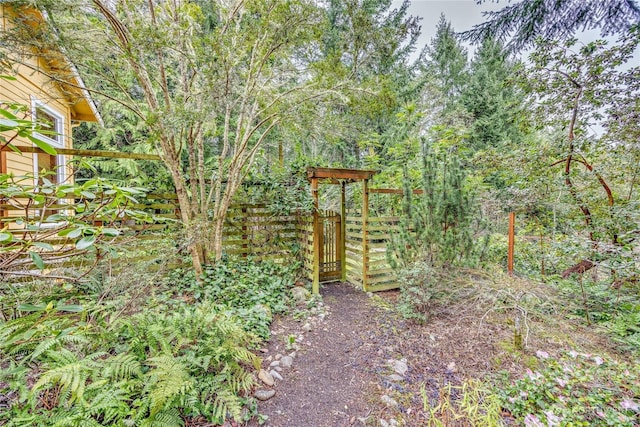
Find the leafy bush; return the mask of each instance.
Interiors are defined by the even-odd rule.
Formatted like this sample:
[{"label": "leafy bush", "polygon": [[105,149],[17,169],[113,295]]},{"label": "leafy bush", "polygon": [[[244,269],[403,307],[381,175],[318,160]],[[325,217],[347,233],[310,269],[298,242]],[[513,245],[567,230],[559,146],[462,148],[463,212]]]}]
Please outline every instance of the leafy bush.
[{"label": "leafy bush", "polygon": [[[131,206],[139,202],[135,198],[145,194],[146,189],[122,187],[100,178],[79,182],[54,183],[44,174],[39,175],[39,183],[34,186],[34,176],[14,176],[10,174],[0,174],[0,201],[10,204],[14,208],[12,215],[0,219],[0,273],[41,276],[45,266],[55,266],[60,260],[86,254],[91,251],[94,258],[100,258],[106,253],[114,252],[112,240],[121,234],[125,218],[145,223],[163,220]],[[37,272],[28,267],[32,264],[37,268]]]},{"label": "leafy bush", "polygon": [[206,268],[199,284],[192,273],[188,273],[184,276],[180,277],[184,272],[178,271],[172,277],[183,290],[197,301],[206,301],[224,306],[242,319],[245,330],[256,334],[264,339],[268,339],[270,335],[269,327],[273,315],[286,312],[290,304],[290,297],[289,292],[295,281],[295,273],[299,267],[297,263],[286,265],[277,264],[273,262],[263,262],[257,263],[245,260],[231,260],[227,259]]},{"label": "leafy bush", "polygon": [[640,354],[640,303],[638,299],[638,285],[634,283],[625,283],[611,284],[611,278],[604,275],[603,280],[594,282],[591,276],[584,275],[581,281],[569,279],[565,280],[557,279],[556,285],[565,302],[567,308],[571,314],[601,327],[608,332],[612,340],[618,342],[626,349]]},{"label": "leafy bush", "polygon": [[593,355],[578,353],[574,351],[562,354],[558,358],[550,357],[546,352],[538,351],[540,362],[540,369],[534,372],[528,371],[526,376],[511,383],[501,384],[499,394],[503,405],[518,420],[529,426],[630,426],[637,422],[640,414],[640,368],[638,364],[629,365]]},{"label": "leafy bush", "polygon": [[128,293],[114,289],[125,285],[110,283],[107,289],[97,286],[53,282],[2,286],[2,310],[0,314],[0,397],[6,410],[0,411],[0,425],[15,426],[75,425],[80,426],[181,426],[192,421],[223,424],[226,418],[245,421],[256,413],[256,403],[249,395],[254,383],[252,371],[259,367],[259,359],[249,350],[259,345],[260,337],[268,336],[272,314],[285,312],[289,306],[289,290],[294,281],[295,265],[283,266],[274,263],[224,260],[213,267],[208,267],[198,283],[193,273],[178,271],[170,279],[156,284],[153,276],[127,284]]}]

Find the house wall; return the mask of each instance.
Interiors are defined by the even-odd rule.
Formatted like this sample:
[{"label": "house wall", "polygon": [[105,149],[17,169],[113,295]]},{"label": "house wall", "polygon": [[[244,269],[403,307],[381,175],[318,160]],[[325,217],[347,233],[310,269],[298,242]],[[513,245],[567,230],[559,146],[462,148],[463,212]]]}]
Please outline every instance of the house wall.
[{"label": "house wall", "polygon": [[[47,68],[43,62],[35,57],[21,58],[20,63],[25,61],[26,65],[14,63],[12,70],[0,70],[0,74],[11,75],[17,80],[0,79],[0,102],[11,102],[24,104],[28,108],[24,113],[24,119],[31,119],[31,109],[34,98],[40,101],[47,107],[63,117],[63,140],[64,148],[72,148],[71,107],[58,87],[50,81],[46,74]],[[0,164],[6,168],[3,172],[17,175],[34,174],[34,155],[30,153],[20,154],[6,151]],[[7,6],[0,6],[0,30],[5,30],[9,24],[5,10]],[[21,138],[14,140],[15,146],[34,146],[28,139]],[[67,155],[67,162],[70,160]]]}]

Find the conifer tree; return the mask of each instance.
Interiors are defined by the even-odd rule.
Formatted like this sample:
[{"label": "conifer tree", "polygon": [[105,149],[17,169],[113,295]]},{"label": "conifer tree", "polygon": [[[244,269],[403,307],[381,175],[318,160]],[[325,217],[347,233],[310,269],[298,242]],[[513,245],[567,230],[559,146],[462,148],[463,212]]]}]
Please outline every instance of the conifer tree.
[{"label": "conifer tree", "polygon": [[490,147],[498,147],[507,142],[516,142],[523,137],[519,126],[523,115],[522,98],[512,80],[516,70],[516,65],[510,58],[500,42],[492,39],[485,39],[478,49],[470,66],[469,79],[461,95],[461,101],[465,108],[470,114],[471,121],[468,145],[473,151],[481,150]]},{"label": "conifer tree", "polygon": [[420,56],[420,61],[422,65],[422,73],[427,78],[431,78],[441,96],[441,101],[444,106],[442,111],[445,115],[450,114],[459,107],[459,97],[468,77],[467,70],[467,52],[460,44],[451,24],[444,15],[441,15],[436,32],[429,45],[425,46]]},{"label": "conifer tree", "polygon": [[[636,0],[521,0],[507,5],[499,11],[488,12],[484,14],[486,19],[483,23],[476,25],[473,29],[462,34],[465,39],[474,42],[480,42],[487,38],[495,38],[508,44],[511,49],[518,50],[532,45],[538,37],[548,40],[557,39],[568,39],[578,31],[588,29],[600,29],[603,36],[624,33],[634,26],[640,24],[640,8]],[[478,4],[487,0],[477,0]]]},{"label": "conifer tree", "polygon": [[466,174],[457,155],[451,152],[445,152],[439,155],[433,150],[430,143],[422,139],[423,152],[421,158],[421,195],[414,197],[408,167],[404,166],[403,199],[403,214],[400,221],[399,233],[393,237],[389,245],[388,258],[393,268],[403,268],[420,261],[432,267],[445,267],[468,264],[472,259],[474,246],[472,228],[474,204],[474,197],[465,184]]}]

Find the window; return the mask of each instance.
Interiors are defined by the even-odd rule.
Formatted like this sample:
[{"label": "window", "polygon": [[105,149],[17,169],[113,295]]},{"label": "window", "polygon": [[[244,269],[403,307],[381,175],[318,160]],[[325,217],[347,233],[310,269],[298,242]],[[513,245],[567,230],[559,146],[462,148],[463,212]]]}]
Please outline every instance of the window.
[{"label": "window", "polygon": [[[32,97],[32,117],[34,124],[40,132],[34,131],[33,136],[49,144],[55,148],[64,148],[64,117],[44,103]],[[37,181],[41,171],[53,171],[55,174],[48,175],[47,178],[58,183],[64,182],[67,179],[65,155],[52,156],[45,153],[34,153],[33,160],[34,176]]]}]

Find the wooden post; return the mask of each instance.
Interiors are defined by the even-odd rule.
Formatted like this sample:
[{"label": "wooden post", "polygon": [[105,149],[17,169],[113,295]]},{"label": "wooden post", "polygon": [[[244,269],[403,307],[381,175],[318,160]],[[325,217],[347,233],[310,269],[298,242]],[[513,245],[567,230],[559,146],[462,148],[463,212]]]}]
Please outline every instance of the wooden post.
[{"label": "wooden post", "polygon": [[511,277],[513,275],[514,265],[514,242],[515,236],[514,238],[515,230],[515,212],[509,212],[509,220],[508,243],[508,273]]},{"label": "wooden post", "polygon": [[363,180],[362,211],[362,279],[363,291],[367,292],[368,259],[368,233],[367,229],[368,227],[369,203],[368,182],[367,178]]},{"label": "wooden post", "polygon": [[342,180],[341,185],[341,225],[340,236],[341,236],[339,249],[341,266],[341,281],[344,282],[346,281],[346,182]]},{"label": "wooden post", "polygon": [[320,239],[319,218],[319,214],[318,210],[319,206],[318,183],[318,178],[313,177],[311,180],[312,193],[314,209],[313,214],[313,271],[312,294],[319,294],[320,259]]}]

